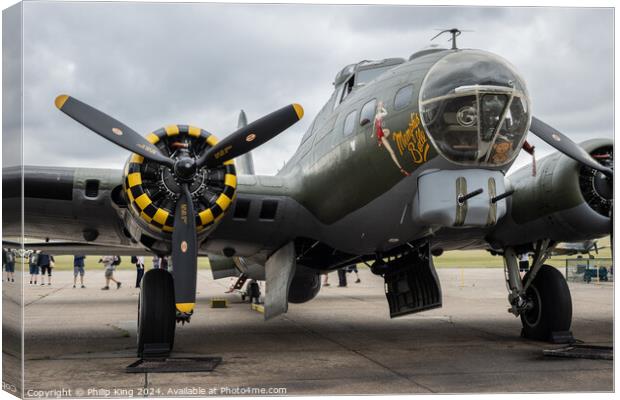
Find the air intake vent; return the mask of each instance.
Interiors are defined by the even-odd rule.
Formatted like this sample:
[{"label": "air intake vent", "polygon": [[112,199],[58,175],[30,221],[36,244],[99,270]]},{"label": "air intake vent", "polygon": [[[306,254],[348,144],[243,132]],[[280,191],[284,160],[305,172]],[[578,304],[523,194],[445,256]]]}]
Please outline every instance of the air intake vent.
[{"label": "air intake vent", "polygon": [[87,180],[85,186],[85,196],[91,198],[95,198],[98,196],[99,192],[99,180]]},{"label": "air intake vent", "polygon": [[278,201],[274,200],[263,200],[259,218],[262,220],[274,220],[276,215],[278,205]]},{"label": "air intake vent", "polygon": [[236,202],[233,218],[243,220],[247,219],[249,213],[251,202],[250,200],[244,199],[240,199],[238,198]]}]

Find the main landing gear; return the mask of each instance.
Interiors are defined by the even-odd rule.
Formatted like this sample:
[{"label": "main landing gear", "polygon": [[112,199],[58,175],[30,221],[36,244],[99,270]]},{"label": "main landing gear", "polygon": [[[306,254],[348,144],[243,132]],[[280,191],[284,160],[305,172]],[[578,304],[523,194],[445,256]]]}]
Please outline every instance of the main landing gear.
[{"label": "main landing gear", "polygon": [[176,320],[176,313],[173,278],[169,272],[163,269],[153,269],[146,272],[141,283],[138,311],[138,328],[137,332],[138,350],[138,358],[167,358],[173,348]]},{"label": "main landing gear", "polygon": [[548,240],[538,242],[534,256],[534,260],[531,268],[522,279],[519,273],[519,268],[515,251],[511,247],[504,250],[504,259],[507,285],[510,293],[508,297],[511,307],[508,311],[521,318],[523,327],[522,336],[532,339],[560,343],[564,343],[574,341],[570,329],[572,318],[572,302],[569,288],[561,272],[552,266],[543,263],[552,247]]}]

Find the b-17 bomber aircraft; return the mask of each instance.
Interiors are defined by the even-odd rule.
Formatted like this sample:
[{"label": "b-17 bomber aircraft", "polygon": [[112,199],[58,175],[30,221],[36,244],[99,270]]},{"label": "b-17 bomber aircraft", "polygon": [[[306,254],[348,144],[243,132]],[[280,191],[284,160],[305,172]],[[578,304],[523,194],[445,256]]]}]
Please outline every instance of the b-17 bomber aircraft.
[{"label": "b-17 bomber aircraft", "polygon": [[[508,61],[486,51],[456,48],[457,30],[453,28],[451,49],[429,48],[408,57],[360,62],[346,66],[335,76],[333,93],[310,125],[294,155],[275,176],[255,175],[250,151],[288,128],[304,116],[302,107],[294,103],[248,124],[243,113],[237,130],[220,141],[202,128],[180,124],[169,125],[143,136],[117,120],[69,95],[59,95],[54,102],[59,110],[92,131],[131,153],[123,169],[24,167],[24,171],[4,169],[4,205],[5,235],[21,235],[20,186],[23,178],[24,236],[49,240],[26,245],[55,254],[152,254],[172,256],[172,270],[150,269],[143,278],[138,308],[138,355],[168,355],[172,349],[176,323],[189,321],[196,308],[197,256],[208,256],[215,279],[242,274],[266,282],[265,319],[287,312],[288,302],[303,303],[312,300],[321,289],[320,273],[363,262],[384,279],[390,316],[396,317],[442,306],[442,290],[431,258],[447,250],[485,249],[503,257],[507,280],[509,311],[521,318],[525,337],[547,341],[571,331],[572,307],[569,289],[561,273],[544,262],[557,243],[590,240],[609,235],[612,228],[613,142],[608,139],[592,139],[578,145],[533,115],[526,83]],[[520,151],[533,149],[526,141],[529,131],[558,150],[536,162],[505,176]],[[529,272],[521,278],[517,256],[531,251],[535,255]]]}]

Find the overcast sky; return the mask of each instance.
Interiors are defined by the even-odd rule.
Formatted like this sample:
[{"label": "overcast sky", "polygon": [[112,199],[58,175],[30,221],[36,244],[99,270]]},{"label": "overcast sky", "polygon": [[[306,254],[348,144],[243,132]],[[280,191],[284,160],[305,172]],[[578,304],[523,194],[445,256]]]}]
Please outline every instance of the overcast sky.
[{"label": "overcast sky", "polygon": [[[535,115],[578,141],[594,137],[613,137],[613,13],[611,9],[555,8],[504,8],[383,6],[268,5],[127,3],[24,3],[24,91],[25,164],[122,168],[128,153],[92,133],[54,108],[54,96],[65,92],[108,113],[144,134],[170,123],[194,124],[222,137],[235,129],[240,108],[253,120],[293,101],[303,104],[307,114],[302,121],[253,153],[257,173],[274,174],[295,150],[307,126],[331,94],[333,78],[344,65],[366,59],[405,57],[429,45],[436,28],[457,28],[475,30],[459,37],[459,47],[485,49],[508,59],[524,77],[529,89]],[[548,146],[529,135],[540,156],[550,151]],[[445,37],[433,42],[448,47]],[[519,165],[530,159],[520,154]]]}]

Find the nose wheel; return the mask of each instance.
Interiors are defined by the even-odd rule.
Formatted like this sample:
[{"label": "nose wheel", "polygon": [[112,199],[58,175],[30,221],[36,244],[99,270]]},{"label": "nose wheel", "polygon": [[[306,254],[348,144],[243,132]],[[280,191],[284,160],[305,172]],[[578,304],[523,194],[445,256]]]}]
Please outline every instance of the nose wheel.
[{"label": "nose wheel", "polygon": [[529,303],[527,309],[520,315],[523,327],[523,336],[532,339],[544,341],[550,340],[554,334],[570,331],[572,316],[572,302],[569,288],[561,272],[552,266],[543,265],[526,291],[525,296]]},{"label": "nose wheel", "polygon": [[176,321],[175,299],[173,277],[168,271],[161,269],[153,269],[146,272],[141,283],[138,311],[138,327],[137,331],[138,357],[143,358],[164,358],[168,357],[173,347]]}]

